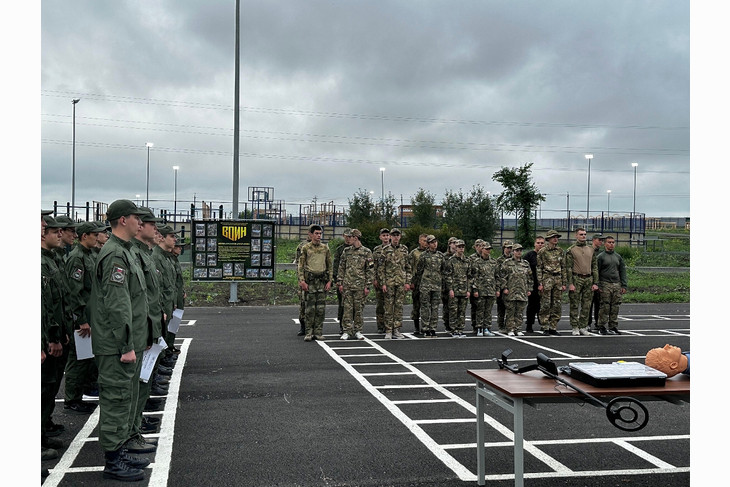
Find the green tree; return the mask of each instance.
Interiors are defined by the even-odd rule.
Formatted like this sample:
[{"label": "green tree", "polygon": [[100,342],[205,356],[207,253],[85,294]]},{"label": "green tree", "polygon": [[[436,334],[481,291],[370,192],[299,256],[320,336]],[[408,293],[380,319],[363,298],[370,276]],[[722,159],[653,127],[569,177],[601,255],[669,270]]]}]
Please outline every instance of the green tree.
[{"label": "green tree", "polygon": [[488,193],[479,185],[475,185],[468,194],[464,194],[460,189],[458,193],[447,190],[442,204],[444,211],[444,222],[451,227],[456,227],[462,232],[463,238],[469,248],[478,237],[491,242],[497,226],[497,215],[495,206]]},{"label": "green tree", "polygon": [[515,241],[526,247],[531,247],[534,242],[533,236],[532,213],[545,198],[532,181],[531,172],[532,162],[518,168],[508,168],[504,167],[493,175],[492,179],[500,183],[504,189],[497,198],[497,206],[505,212],[515,215],[517,222],[515,233]]},{"label": "green tree", "polygon": [[354,194],[352,199],[348,199],[349,208],[346,216],[347,224],[350,228],[355,228],[364,223],[373,221],[375,219],[376,207],[371,197],[370,193],[359,188],[358,191]]},{"label": "green tree", "polygon": [[437,221],[435,202],[435,195],[421,188],[420,187],[415,196],[411,199],[412,213],[411,225],[426,227],[431,228],[435,228]]}]

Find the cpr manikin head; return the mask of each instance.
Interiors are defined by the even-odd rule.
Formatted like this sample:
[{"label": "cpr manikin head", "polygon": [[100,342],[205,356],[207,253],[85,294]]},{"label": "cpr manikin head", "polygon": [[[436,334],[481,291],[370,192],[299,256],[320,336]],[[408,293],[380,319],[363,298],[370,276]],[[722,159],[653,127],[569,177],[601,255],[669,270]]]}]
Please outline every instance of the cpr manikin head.
[{"label": "cpr manikin head", "polygon": [[668,344],[661,348],[655,348],[650,350],[647,354],[645,360],[645,364],[664,373],[669,377],[674,376],[685,371],[688,366],[688,358],[682,352],[680,348]]}]

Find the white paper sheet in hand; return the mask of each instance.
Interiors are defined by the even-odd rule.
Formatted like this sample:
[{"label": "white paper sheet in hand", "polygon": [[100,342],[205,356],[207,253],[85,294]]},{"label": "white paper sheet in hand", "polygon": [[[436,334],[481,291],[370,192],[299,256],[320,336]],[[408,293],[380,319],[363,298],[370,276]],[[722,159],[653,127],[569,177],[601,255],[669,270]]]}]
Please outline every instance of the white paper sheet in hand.
[{"label": "white paper sheet in hand", "polygon": [[148,382],[155,365],[157,358],[161,351],[167,348],[167,344],[161,336],[156,343],[152,344],[151,348],[144,351],[142,361],[143,361],[140,376],[140,380],[146,383]]}]

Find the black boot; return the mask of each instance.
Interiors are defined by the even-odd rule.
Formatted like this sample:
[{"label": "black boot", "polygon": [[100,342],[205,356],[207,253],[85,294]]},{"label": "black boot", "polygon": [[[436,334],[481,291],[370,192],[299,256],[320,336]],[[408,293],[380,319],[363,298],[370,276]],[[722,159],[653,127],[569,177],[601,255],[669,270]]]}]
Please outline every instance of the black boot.
[{"label": "black boot", "polygon": [[120,459],[129,466],[133,468],[139,469],[143,469],[147,467],[151,463],[148,458],[130,454],[125,448],[122,448],[120,452]]},{"label": "black boot", "polygon": [[415,319],[414,322],[414,334],[420,334],[420,321],[419,319]]},{"label": "black boot", "polygon": [[139,481],[144,479],[144,472],[137,468],[132,467],[122,459],[122,448],[115,451],[105,452],[105,466],[103,472],[103,478],[124,481]]}]

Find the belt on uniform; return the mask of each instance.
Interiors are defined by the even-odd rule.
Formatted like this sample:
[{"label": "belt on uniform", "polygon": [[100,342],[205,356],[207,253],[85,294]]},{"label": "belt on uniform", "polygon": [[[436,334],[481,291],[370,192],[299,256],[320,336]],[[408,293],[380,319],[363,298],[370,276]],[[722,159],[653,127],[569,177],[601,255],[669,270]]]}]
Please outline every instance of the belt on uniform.
[{"label": "belt on uniform", "polygon": [[583,278],[591,277],[591,274],[576,274],[578,273],[574,274],[574,276],[577,276]]}]

